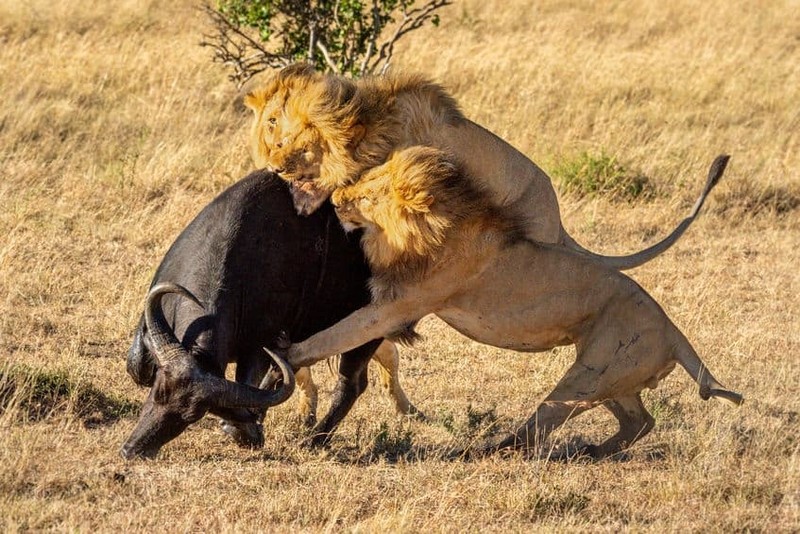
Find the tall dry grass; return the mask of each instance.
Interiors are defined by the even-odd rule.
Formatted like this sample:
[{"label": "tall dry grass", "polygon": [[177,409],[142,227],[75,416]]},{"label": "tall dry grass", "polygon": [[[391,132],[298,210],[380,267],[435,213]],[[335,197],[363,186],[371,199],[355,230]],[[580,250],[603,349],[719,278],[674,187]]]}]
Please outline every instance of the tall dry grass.
[{"label": "tall dry grass", "polygon": [[[655,198],[630,203],[570,195],[561,199],[566,226],[584,245],[606,252],[631,251],[655,239],[685,215],[715,154],[731,152],[733,160],[705,215],[675,249],[633,273],[686,333],[719,379],[748,398],[742,409],[700,400],[689,378],[678,370],[645,400],[658,421],[654,432],[630,451],[627,461],[551,462],[514,455],[469,462],[445,460],[447,449],[521,422],[571,362],[571,348],[526,356],[475,344],[430,318],[421,325],[427,341],[403,353],[403,379],[410,396],[429,416],[429,422],[396,421],[388,401],[371,388],[357,404],[328,451],[299,448],[303,432],[294,421],[290,403],[268,414],[267,445],[262,451],[239,451],[206,419],[167,446],[157,462],[124,463],[116,451],[135,421],[126,404],[144,397],[124,373],[124,355],[152,272],[173,238],[206,202],[251,169],[244,145],[249,117],[233,105],[235,90],[198,43],[206,27],[192,1],[60,2],[0,0],[0,399],[0,528],[8,532],[34,530],[259,530],[454,531],[585,530],[800,530],[799,456],[800,230],[800,5],[796,2],[662,2],[631,0],[610,4],[569,1],[461,0],[443,13],[442,27],[422,30],[400,46],[394,68],[421,71],[449,86],[467,113],[551,170],[583,153],[608,154],[649,180]],[[556,444],[598,439],[614,430],[610,418],[597,410],[566,425]],[[71,385],[55,395],[43,395],[37,373],[56,377]],[[330,391],[332,378],[317,370],[324,392]],[[100,392],[90,410],[83,390]]]}]

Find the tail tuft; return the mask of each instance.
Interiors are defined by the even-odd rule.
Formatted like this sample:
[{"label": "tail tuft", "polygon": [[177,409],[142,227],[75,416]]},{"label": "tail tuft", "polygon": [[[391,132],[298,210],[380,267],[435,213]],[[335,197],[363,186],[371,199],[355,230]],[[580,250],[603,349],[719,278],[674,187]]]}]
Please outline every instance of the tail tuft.
[{"label": "tail tuft", "polygon": [[716,397],[724,399],[738,406],[743,404],[744,400],[743,396],[738,393],[724,389],[718,388],[712,388],[706,384],[702,384],[699,393],[703,400],[707,400],[712,397]]},{"label": "tail tuft", "polygon": [[705,188],[705,193],[709,193],[720,180],[725,170],[730,158],[730,156],[726,154],[721,154],[715,159],[710,168],[707,181]]}]

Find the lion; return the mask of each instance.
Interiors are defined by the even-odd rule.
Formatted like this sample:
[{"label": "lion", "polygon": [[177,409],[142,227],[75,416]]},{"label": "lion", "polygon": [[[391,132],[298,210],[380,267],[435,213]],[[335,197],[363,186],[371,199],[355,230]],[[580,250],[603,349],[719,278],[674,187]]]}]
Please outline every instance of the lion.
[{"label": "lion", "polygon": [[549,177],[533,162],[509,144],[464,116],[454,98],[439,85],[418,75],[395,75],[363,78],[355,82],[339,76],[318,73],[308,64],[296,64],[279,71],[266,83],[248,92],[243,101],[254,113],[250,150],[256,166],[275,170],[289,183],[298,214],[311,214],[338,188],[352,184],[366,171],[384,163],[393,151],[415,145],[431,146],[447,152],[465,171],[464,177],[486,192],[492,204],[521,221],[526,237],[539,242],[560,244],[594,258],[613,268],[627,270],[647,262],[673,245],[694,220],[703,201],[715,184],[710,184],[702,193],[691,214],[661,241],[643,251],[620,257],[597,255],[580,246],[562,226],[556,194]]},{"label": "lion", "polygon": [[[533,448],[568,419],[596,406],[604,406],[619,421],[619,431],[601,444],[588,446],[585,452],[598,458],[612,455],[640,440],[654,427],[654,420],[642,403],[640,391],[654,387],[679,363],[698,384],[701,398],[718,397],[740,405],[743,396],[724,388],[710,373],[684,335],[649,294],[627,275],[563,246],[534,242],[527,237],[524,225],[512,214],[503,213],[494,203],[490,193],[464,178],[465,171],[446,152],[430,147],[411,147],[395,152],[385,164],[369,170],[355,184],[334,191],[332,202],[345,229],[363,228],[362,245],[372,270],[373,302],[337,324],[289,348],[286,359],[294,367],[306,366],[375,338],[389,337],[431,312],[469,338],[493,346],[525,352],[540,352],[568,344],[576,345],[576,361],[523,425],[503,440],[486,446],[480,453],[507,448]],[[723,155],[712,164],[709,180],[719,179],[728,157]]]}]

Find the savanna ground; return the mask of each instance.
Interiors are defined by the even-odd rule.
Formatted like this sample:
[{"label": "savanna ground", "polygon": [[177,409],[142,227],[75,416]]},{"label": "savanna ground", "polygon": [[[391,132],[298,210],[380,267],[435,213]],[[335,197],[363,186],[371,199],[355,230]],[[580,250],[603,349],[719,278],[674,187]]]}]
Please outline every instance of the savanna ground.
[{"label": "savanna ground", "polygon": [[[470,117],[501,135],[558,178],[572,178],[578,190],[615,156],[610,178],[644,176],[646,193],[631,200],[561,191],[564,219],[572,234],[591,249],[612,253],[636,250],[662,235],[686,214],[715,154],[729,152],[733,161],[702,218],[672,251],[631,273],[666,309],[721,381],[748,398],[742,408],[699,398],[693,382],[680,368],[644,399],[657,420],[655,430],[619,461],[550,461],[511,454],[472,462],[446,460],[448,449],[522,422],[571,362],[572,348],[524,356],[475,344],[429,318],[420,327],[427,340],[402,353],[402,377],[410,397],[430,417],[427,422],[399,420],[376,386],[363,396],[327,451],[300,448],[303,429],[293,420],[293,400],[267,414],[267,445],[260,451],[239,450],[207,418],[165,447],[157,461],[125,463],[117,454],[147,393],[133,384],[124,371],[124,357],[153,270],[175,236],[205,203],[252,168],[244,147],[250,116],[233,102],[237,91],[199,43],[207,24],[192,1],[0,1],[0,399],[0,530],[152,531],[225,530],[487,531],[556,530],[718,531],[800,529],[800,303],[800,4],[795,1],[757,2],[623,1],[612,4],[568,1],[464,0],[442,12],[442,27],[424,29],[400,45],[394,67],[424,72],[451,88]],[[554,445],[601,438],[614,430],[610,417],[597,409],[566,425]],[[322,366],[316,373],[326,398],[334,380]]]}]

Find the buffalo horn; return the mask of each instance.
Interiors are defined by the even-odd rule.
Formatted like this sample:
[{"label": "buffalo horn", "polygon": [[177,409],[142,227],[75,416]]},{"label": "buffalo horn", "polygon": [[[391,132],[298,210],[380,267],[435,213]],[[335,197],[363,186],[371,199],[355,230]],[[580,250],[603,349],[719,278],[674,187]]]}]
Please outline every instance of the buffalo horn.
[{"label": "buffalo horn", "polygon": [[283,384],[276,390],[266,390],[253,387],[243,384],[220,380],[224,385],[224,390],[221,394],[219,400],[220,406],[231,408],[264,408],[281,404],[291,396],[295,388],[295,377],[291,366],[282,358],[268,351],[270,357],[280,370]]},{"label": "buffalo horn", "polygon": [[145,310],[145,321],[154,349],[154,356],[160,366],[166,365],[179,359],[192,358],[180,343],[165,318],[161,303],[163,296],[170,293],[179,294],[187,298],[202,308],[202,305],[192,293],[182,286],[169,282],[164,282],[153,286],[148,294]]},{"label": "buffalo horn", "polygon": [[[294,390],[295,384],[294,374],[288,363],[278,356],[270,353],[270,356],[281,372],[284,384],[276,391],[267,391],[231,381],[207,373],[203,380],[206,384],[206,394],[222,407],[235,408],[264,408],[282,403],[290,397]],[[180,343],[165,318],[161,304],[162,297],[167,294],[178,294],[187,298],[202,308],[202,304],[188,289],[171,282],[164,282],[156,285],[149,291],[145,313],[145,320],[152,343],[154,356],[161,367],[184,359],[191,367],[196,365],[191,355]]]}]

